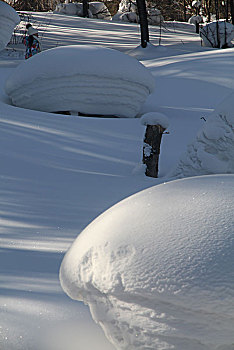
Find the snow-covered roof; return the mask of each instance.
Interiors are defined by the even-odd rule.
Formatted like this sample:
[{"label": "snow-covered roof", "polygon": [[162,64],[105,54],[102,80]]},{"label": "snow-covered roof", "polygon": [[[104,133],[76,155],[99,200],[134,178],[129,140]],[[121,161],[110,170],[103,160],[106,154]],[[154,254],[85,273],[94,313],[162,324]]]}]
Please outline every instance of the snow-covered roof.
[{"label": "snow-covered roof", "polygon": [[10,40],[14,29],[16,25],[20,22],[20,18],[16,11],[9,5],[6,3],[2,1],[0,1],[0,51],[4,49]]},{"label": "snow-covered roof", "polygon": [[126,117],[135,117],[146,98],[154,89],[155,84],[154,79],[150,72],[139,62],[136,59],[116,50],[87,45],[75,45],[54,48],[43,52],[34,56],[28,60],[20,64],[6,82],[6,93],[12,98],[13,104],[21,107],[51,112],[69,110],[92,114],[105,114],[116,115]]},{"label": "snow-covered roof", "polygon": [[61,266],[60,278],[63,289],[71,298],[81,300],[89,305],[94,320],[100,324],[107,336],[117,349],[162,349],[189,350],[216,349],[218,345],[229,345],[233,342],[234,312],[230,307],[234,302],[234,287],[233,268],[234,264],[233,243],[234,238],[233,217],[234,175],[215,175],[183,179],[170,182],[152,187],[122,201],[105,212],[90,224],[77,238],[66,255]]}]

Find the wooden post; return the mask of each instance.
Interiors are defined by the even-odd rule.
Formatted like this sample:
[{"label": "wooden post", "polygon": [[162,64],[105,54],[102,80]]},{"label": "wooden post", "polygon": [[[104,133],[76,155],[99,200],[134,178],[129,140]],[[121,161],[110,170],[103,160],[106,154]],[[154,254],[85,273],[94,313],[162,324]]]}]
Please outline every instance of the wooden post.
[{"label": "wooden post", "polygon": [[162,135],[165,130],[161,125],[147,125],[145,135],[143,149],[143,162],[146,166],[146,168],[145,172],[146,176],[158,178],[158,166],[160,150],[160,147]]}]

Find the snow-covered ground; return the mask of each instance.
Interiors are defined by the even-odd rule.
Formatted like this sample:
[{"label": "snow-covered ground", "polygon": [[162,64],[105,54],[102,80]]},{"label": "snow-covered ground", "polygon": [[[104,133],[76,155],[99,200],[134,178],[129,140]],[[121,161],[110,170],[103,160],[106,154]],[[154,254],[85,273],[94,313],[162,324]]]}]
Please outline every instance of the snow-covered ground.
[{"label": "snow-covered ground", "polygon": [[[1,168],[0,239],[1,243],[0,266],[0,350],[78,349],[113,350],[100,329],[92,320],[88,308],[81,303],[69,299],[61,289],[58,276],[59,268],[65,252],[84,227],[105,210],[122,199],[141,190],[170,180],[168,176],[176,166],[188,143],[192,142],[210,114],[234,88],[234,70],[233,59],[234,49],[219,50],[200,47],[200,37],[191,30],[191,25],[172,24],[169,30],[163,30],[162,45],[158,46],[159,30],[156,26],[150,29],[151,44],[145,50],[136,47],[140,44],[140,28],[134,24],[109,22],[48,13],[34,13],[32,22],[39,30],[44,50],[61,45],[93,44],[115,49],[128,53],[137,58],[149,69],[155,78],[155,90],[142,107],[141,113],[156,111],[165,115],[169,118],[168,134],[163,136],[161,151],[159,179],[151,179],[144,176],[141,165],[143,139],[145,128],[138,119],[92,118],[58,115],[13,107],[4,92],[4,82],[23,59],[21,51],[5,50],[0,53],[0,160]],[[69,65],[69,56],[64,64]]]}]

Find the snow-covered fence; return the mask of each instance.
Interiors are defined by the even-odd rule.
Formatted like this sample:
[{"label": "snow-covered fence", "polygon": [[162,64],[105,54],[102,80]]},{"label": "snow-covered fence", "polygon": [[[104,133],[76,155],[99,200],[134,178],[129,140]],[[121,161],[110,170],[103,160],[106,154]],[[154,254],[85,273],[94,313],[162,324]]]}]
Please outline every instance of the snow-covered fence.
[{"label": "snow-covered fence", "polygon": [[141,119],[141,124],[146,126],[146,130],[144,139],[143,150],[143,162],[146,166],[145,175],[151,177],[158,177],[158,168],[160,149],[161,142],[162,136],[164,132],[168,127],[169,123],[167,117],[160,113],[150,112],[143,115]]}]

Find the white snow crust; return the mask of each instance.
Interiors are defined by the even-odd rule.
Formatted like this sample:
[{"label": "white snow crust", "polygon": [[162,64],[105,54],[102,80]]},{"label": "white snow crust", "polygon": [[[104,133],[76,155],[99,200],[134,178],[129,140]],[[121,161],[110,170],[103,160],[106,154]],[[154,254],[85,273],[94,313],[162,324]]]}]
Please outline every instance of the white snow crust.
[{"label": "white snow crust", "polygon": [[[11,98],[14,105],[25,108],[49,112],[62,111],[77,111],[83,113],[93,114],[114,115],[125,117],[135,117],[148,96],[154,90],[155,82],[153,77],[149,71],[139,62],[136,59],[116,50],[88,45],[73,45],[54,48],[41,53],[20,64],[9,77],[6,82],[5,88],[6,92]],[[69,57],[69,63],[65,63],[68,57]]]},{"label": "white snow crust", "polygon": [[83,301],[89,305],[93,319],[102,326],[107,337],[117,349],[197,350],[232,349],[234,341],[234,310],[230,306],[234,304],[234,256],[233,252],[234,236],[233,202],[234,188],[234,175],[211,175],[178,180],[152,187],[122,201],[108,210],[94,221],[80,234],[67,253],[62,263],[60,271],[60,279],[63,289],[71,298]]},{"label": "white snow crust", "polygon": [[12,33],[16,25],[20,23],[20,18],[16,11],[8,4],[2,1],[0,1],[0,51],[4,49],[10,40],[11,38]]},{"label": "white snow crust", "polygon": [[167,129],[169,125],[169,121],[168,117],[161,113],[157,112],[147,112],[149,113],[145,113],[141,118],[141,124],[144,125],[160,125],[165,129]]},{"label": "white snow crust", "polygon": [[222,102],[209,117],[204,126],[198,133],[194,142],[188,145],[186,153],[182,155],[176,168],[172,173],[172,176],[183,177],[208,174],[229,173],[234,173],[234,92],[226,98]]}]

